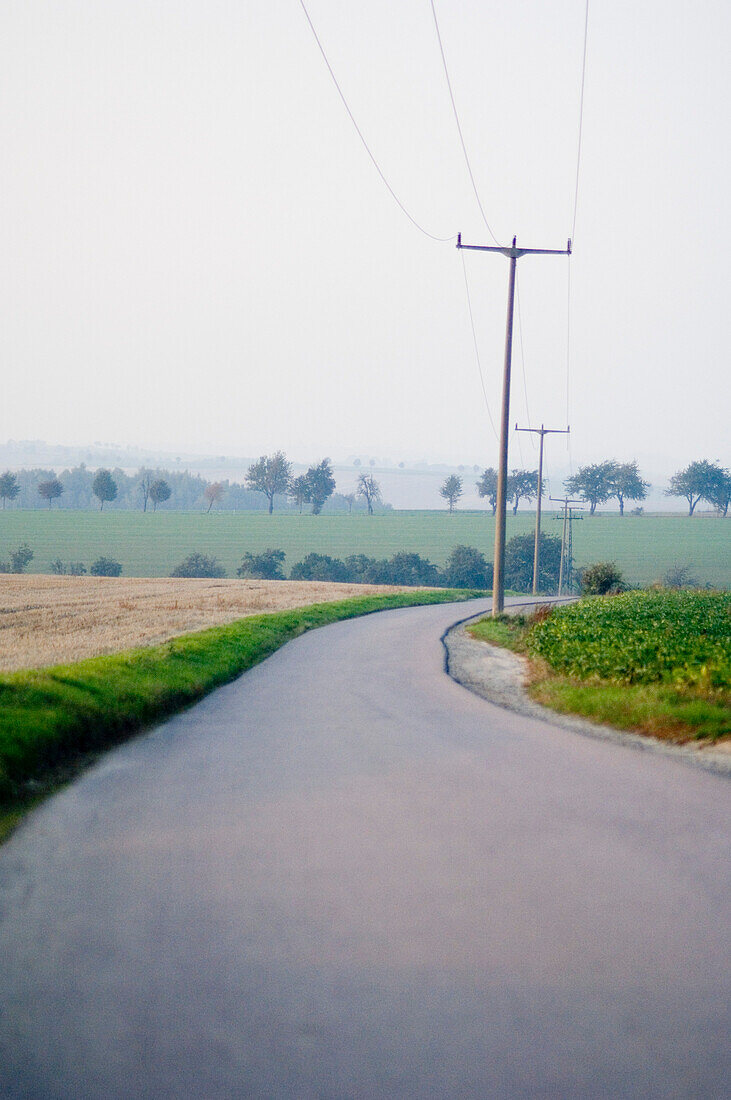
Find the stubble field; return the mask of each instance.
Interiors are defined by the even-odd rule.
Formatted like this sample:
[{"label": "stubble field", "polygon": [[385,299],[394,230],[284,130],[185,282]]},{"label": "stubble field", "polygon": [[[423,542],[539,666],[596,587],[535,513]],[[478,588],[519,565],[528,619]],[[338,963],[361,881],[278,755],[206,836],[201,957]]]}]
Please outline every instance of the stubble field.
[{"label": "stubble field", "polygon": [[309,582],[246,580],[197,580],[6,575],[0,576],[0,672],[70,663],[135,647],[154,645],[175,636],[253,615],[365,595],[386,595],[404,590],[394,587]]}]

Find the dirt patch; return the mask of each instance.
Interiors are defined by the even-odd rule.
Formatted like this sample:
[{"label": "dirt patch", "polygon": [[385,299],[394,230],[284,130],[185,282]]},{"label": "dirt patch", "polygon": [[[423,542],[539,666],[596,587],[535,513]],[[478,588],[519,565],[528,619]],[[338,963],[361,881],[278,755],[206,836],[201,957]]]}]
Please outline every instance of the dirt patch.
[{"label": "dirt patch", "polygon": [[232,621],[250,615],[371,594],[385,595],[406,590],[398,587],[292,581],[116,578],[24,575],[0,575],[0,671],[10,671],[72,662],[129,648],[160,643],[174,636]]}]

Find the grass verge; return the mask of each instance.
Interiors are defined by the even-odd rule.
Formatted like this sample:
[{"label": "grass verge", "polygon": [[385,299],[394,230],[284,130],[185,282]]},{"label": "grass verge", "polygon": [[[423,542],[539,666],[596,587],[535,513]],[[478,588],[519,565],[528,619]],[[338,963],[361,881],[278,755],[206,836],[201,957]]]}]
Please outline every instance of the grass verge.
[{"label": "grass verge", "polygon": [[422,590],[385,596],[368,596],[244,618],[233,623],[176,637],[159,646],[129,650],[72,664],[0,675],[0,839],[8,834],[25,812],[106,748],[201,698],[214,688],[228,682],[307,630],[381,610],[465,600],[485,593],[461,590]]},{"label": "grass verge", "polygon": [[529,639],[537,621],[522,615],[506,616],[497,619],[485,618],[468,628],[471,637],[508,649],[529,658],[530,673],[527,688],[529,695],[537,702],[562,713],[582,716],[599,723],[679,743],[701,740],[716,742],[731,735],[731,710],[728,692],[708,691],[694,684],[652,683],[613,683],[594,675],[582,679],[554,671],[546,661],[529,654]]}]

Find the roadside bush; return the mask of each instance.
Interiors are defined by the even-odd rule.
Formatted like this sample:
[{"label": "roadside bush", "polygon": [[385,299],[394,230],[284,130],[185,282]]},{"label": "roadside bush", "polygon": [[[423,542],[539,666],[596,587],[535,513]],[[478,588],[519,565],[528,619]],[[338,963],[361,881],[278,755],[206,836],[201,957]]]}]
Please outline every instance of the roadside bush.
[{"label": "roadside bush", "polygon": [[626,591],[627,587],[625,583],[621,572],[614,562],[600,562],[583,569],[580,575],[580,586],[582,595],[599,595],[616,594]]},{"label": "roadside bush", "polygon": [[326,555],[315,553],[310,553],[302,561],[295,564],[290,573],[291,580],[299,580],[345,582],[350,581],[351,577],[346,565],[342,560]]},{"label": "roadside bush", "polygon": [[186,578],[220,578],[226,576],[223,568],[215,557],[199,553],[192,553],[171,571],[171,577]]},{"label": "roadside bush", "polygon": [[286,556],[283,550],[270,548],[259,554],[245,553],[240,566],[237,570],[237,575],[242,578],[284,580],[283,566]]},{"label": "roadside bush", "polygon": [[94,576],[117,577],[121,575],[122,571],[122,565],[117,561],[107,557],[101,556],[93,562],[90,568],[90,574]]},{"label": "roadside bush", "polygon": [[411,586],[438,586],[441,582],[439,571],[433,563],[416,553],[406,552],[398,552],[389,561],[383,560],[374,562],[365,572],[364,579],[366,583]]},{"label": "roadside bush", "polygon": [[458,588],[487,589],[493,584],[493,565],[489,563],[481,552],[474,548],[458,544],[452,551],[444,566],[443,582],[447,587]]},{"label": "roadside bush", "polygon": [[363,554],[357,554],[346,557],[344,564],[348,574],[348,578],[351,583],[366,583],[365,578],[368,571],[372,566],[376,565],[376,559],[367,556]]},{"label": "roadside bush", "polygon": [[[533,534],[517,535],[507,541],[505,552],[505,586],[519,592],[528,592],[532,590],[535,538]],[[557,589],[560,566],[561,550],[561,540],[556,536],[547,535],[542,532],[540,538],[540,564],[538,589],[542,592],[551,592]]]}]

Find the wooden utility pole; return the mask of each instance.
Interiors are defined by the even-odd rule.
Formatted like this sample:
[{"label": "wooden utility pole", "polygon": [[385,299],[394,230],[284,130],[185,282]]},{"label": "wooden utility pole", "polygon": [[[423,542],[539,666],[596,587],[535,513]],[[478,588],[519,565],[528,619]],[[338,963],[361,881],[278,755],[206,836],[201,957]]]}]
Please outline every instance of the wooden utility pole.
[{"label": "wooden utility pole", "polygon": [[537,498],[536,521],[534,552],[533,581],[532,592],[535,596],[538,592],[538,587],[540,560],[540,542],[543,460],[544,438],[545,434],[569,434],[570,428],[564,429],[545,429],[543,425],[539,428],[519,428],[516,421],[516,431],[525,431],[540,434],[539,465],[537,483]]},{"label": "wooden utility pole", "polygon": [[[570,510],[569,505],[573,503],[583,503],[578,500],[572,500],[568,498],[557,498],[549,497],[549,500],[564,504],[564,509],[560,566],[559,573],[558,596],[562,595],[564,572],[564,562],[566,554],[567,530],[570,524]],[[571,563],[569,560],[567,570],[570,584]]]},{"label": "wooden utility pole", "polygon": [[461,249],[500,253],[510,260],[502,401],[501,428],[497,493],[492,613],[493,617],[502,613],[504,608],[504,573],[506,518],[510,384],[512,353],[512,343],[516,266],[518,259],[528,254],[571,255],[571,242],[569,238],[566,250],[522,248],[516,246],[516,237],[512,242],[512,247],[463,245],[459,232],[456,248]]}]

